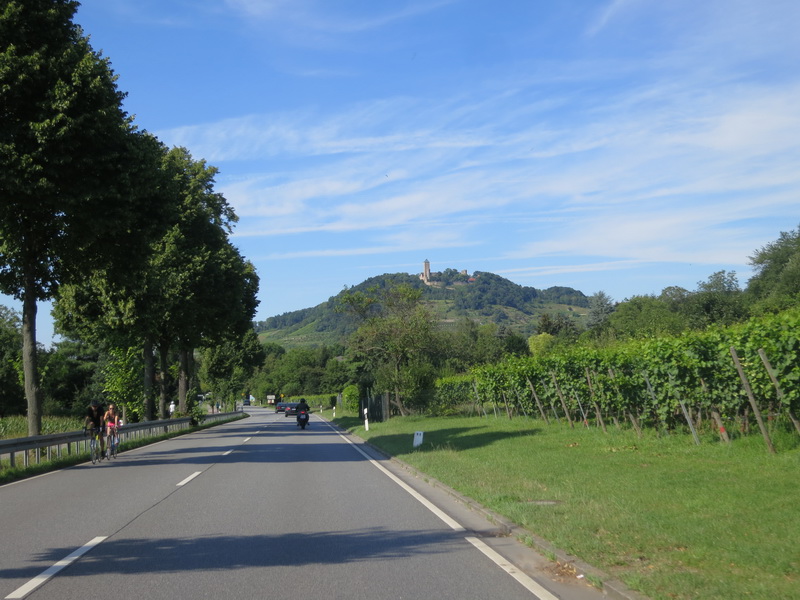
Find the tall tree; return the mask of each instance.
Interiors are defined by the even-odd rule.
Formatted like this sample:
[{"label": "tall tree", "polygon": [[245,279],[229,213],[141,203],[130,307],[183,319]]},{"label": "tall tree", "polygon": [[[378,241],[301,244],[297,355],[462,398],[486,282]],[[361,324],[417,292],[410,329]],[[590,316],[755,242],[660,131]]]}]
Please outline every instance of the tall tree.
[{"label": "tall tree", "polygon": [[393,393],[392,403],[402,415],[408,414],[408,409],[403,399],[404,395],[419,387],[415,377],[432,375],[420,367],[434,358],[439,341],[433,317],[421,301],[422,291],[408,285],[403,284],[379,291],[377,303],[370,303],[373,309],[378,308],[377,312],[364,310],[364,296],[342,296],[346,305],[352,297],[354,309],[360,314],[369,315],[351,338],[350,349],[357,359],[362,360],[373,370],[378,386]]},{"label": "tall tree", "polygon": [[641,296],[634,296],[617,305],[615,312],[607,319],[607,334],[614,338],[643,338],[656,336],[675,335],[687,327],[686,319],[678,313],[670,309],[669,304],[662,300],[653,296],[645,295]]},{"label": "tall tree", "polygon": [[698,282],[698,290],[691,294],[684,309],[693,327],[700,328],[713,324],[729,325],[742,320],[748,316],[748,309],[743,291],[739,287],[736,272],[723,270],[714,273],[704,282]]},{"label": "tall tree", "polygon": [[[157,319],[160,354],[163,361],[170,346],[180,354],[178,395],[181,410],[186,410],[186,400],[189,383],[191,354],[195,348],[240,337],[251,327],[257,304],[258,278],[252,264],[246,261],[228,239],[237,217],[223,195],[214,191],[214,178],[219,171],[202,160],[195,160],[185,148],[175,147],[165,156],[165,168],[172,179],[180,208],[176,222],[166,236],[156,257],[153,271],[161,276],[164,307],[161,318]],[[165,388],[162,384],[160,408],[163,414]],[[166,371],[162,363],[162,383]]]},{"label": "tall tree", "polygon": [[130,171],[135,136],[132,121],[122,109],[123,94],[116,88],[116,78],[108,61],[93,51],[81,29],[72,21],[79,2],[68,0],[7,0],[0,7],[0,251],[0,290],[22,301],[23,364],[30,436],[41,432],[41,397],[36,350],[36,324],[37,302],[54,298],[60,284],[80,275],[87,265],[105,262],[125,245],[122,238],[129,230],[125,216],[136,212]]},{"label": "tall tree", "polygon": [[800,226],[796,230],[788,232],[781,232],[779,238],[756,251],[750,258],[750,264],[754,267],[755,273],[748,282],[747,291],[754,299],[773,306],[778,309],[787,307],[792,304],[797,303],[800,299]]},{"label": "tall tree", "polygon": [[615,307],[611,298],[602,290],[589,297],[589,309],[587,321],[587,327],[594,328],[603,325],[614,311]]}]

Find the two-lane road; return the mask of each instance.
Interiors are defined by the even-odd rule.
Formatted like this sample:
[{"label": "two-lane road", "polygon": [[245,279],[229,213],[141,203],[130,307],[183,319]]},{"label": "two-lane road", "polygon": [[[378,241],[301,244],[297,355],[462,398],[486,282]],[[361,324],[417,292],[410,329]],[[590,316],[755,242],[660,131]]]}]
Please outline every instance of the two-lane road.
[{"label": "two-lane road", "polygon": [[552,582],[533,572],[533,579],[509,564],[505,571],[493,561],[506,562],[489,547],[500,542],[479,537],[462,507],[440,497],[431,505],[423,482],[414,482],[415,492],[397,468],[341,435],[325,422],[314,418],[306,431],[298,430],[293,419],[254,407],[250,418],[123,453],[115,461],[82,465],[0,488],[0,598],[64,599],[107,595],[115,600],[177,598],[236,598],[371,599],[472,598],[593,600],[603,595],[585,586]]}]

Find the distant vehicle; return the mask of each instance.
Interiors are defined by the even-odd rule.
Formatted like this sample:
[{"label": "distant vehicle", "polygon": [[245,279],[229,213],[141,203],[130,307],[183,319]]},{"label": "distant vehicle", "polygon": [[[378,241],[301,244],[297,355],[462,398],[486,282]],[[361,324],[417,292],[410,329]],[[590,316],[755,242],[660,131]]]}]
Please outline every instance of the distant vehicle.
[{"label": "distant vehicle", "polygon": [[243,401],[243,406],[250,406],[251,404],[250,400],[249,398],[245,398]]},{"label": "distant vehicle", "polygon": [[285,405],[284,412],[286,417],[297,414],[297,407],[300,402],[286,402]]},{"label": "distant vehicle", "polygon": [[285,402],[277,402],[275,412],[277,413],[281,412],[285,412],[287,403]]}]

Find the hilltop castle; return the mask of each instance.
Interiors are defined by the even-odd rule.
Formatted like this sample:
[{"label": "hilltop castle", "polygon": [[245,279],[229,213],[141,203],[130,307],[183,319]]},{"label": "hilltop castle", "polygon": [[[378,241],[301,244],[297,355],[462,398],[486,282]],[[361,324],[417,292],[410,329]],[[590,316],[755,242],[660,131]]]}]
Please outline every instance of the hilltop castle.
[{"label": "hilltop castle", "polygon": [[[436,285],[435,280],[440,279],[443,273],[439,272],[430,273],[430,261],[427,258],[423,263],[423,272],[418,276],[427,286]],[[465,269],[458,272],[464,276],[468,276],[468,271]],[[470,283],[474,281],[474,278],[469,278]]]},{"label": "hilltop castle", "polygon": [[423,266],[423,271],[419,277],[424,283],[429,284],[430,282],[430,263],[428,259],[425,259]]}]

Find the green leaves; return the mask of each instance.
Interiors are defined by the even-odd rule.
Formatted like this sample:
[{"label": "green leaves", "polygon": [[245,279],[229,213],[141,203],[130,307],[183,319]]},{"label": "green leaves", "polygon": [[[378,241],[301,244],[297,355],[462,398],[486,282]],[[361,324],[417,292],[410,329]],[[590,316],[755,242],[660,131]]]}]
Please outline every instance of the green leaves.
[{"label": "green leaves", "polygon": [[[672,427],[685,422],[679,403],[679,399],[696,409],[718,409],[724,417],[739,414],[747,402],[729,352],[730,346],[735,346],[754,391],[761,402],[773,402],[778,396],[759,353],[764,348],[783,392],[782,405],[784,410],[800,408],[800,308],[775,315],[751,319],[743,324],[726,328],[714,327],[702,332],[688,332],[676,337],[662,337],[630,342],[607,348],[575,347],[565,351],[523,358],[510,358],[500,363],[473,369],[471,373],[477,384],[483,399],[498,403],[505,397],[519,399],[527,410],[532,408],[528,393],[523,393],[529,379],[543,398],[556,401],[553,377],[564,394],[568,409],[574,418],[586,411],[586,401],[592,396],[607,414],[630,413],[649,419],[651,425]],[[442,384],[441,389],[456,388],[456,383]]]}]

